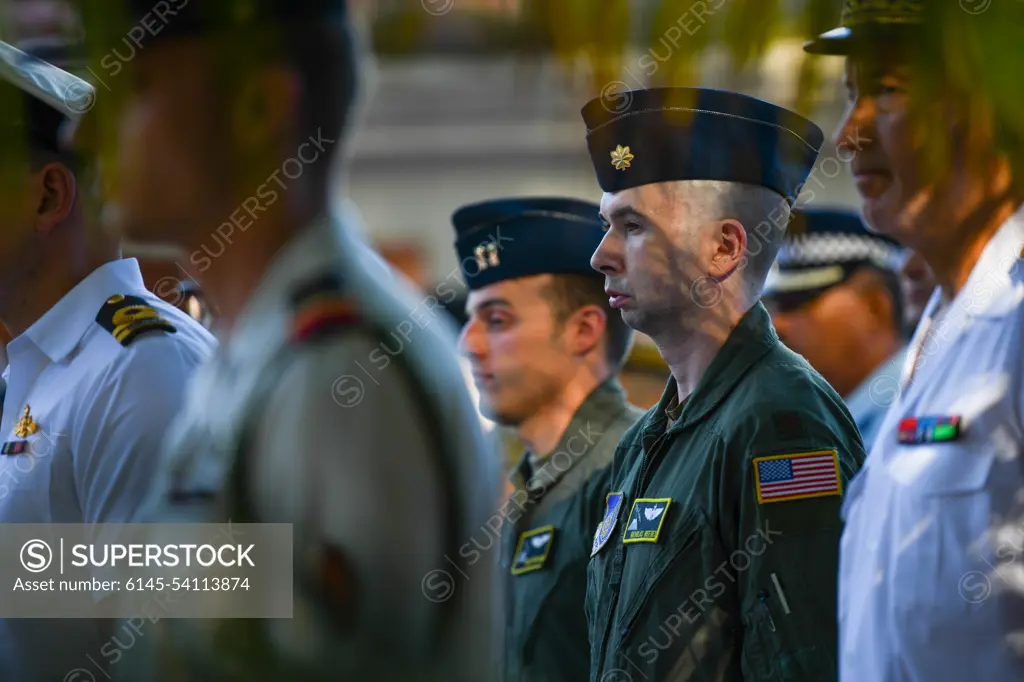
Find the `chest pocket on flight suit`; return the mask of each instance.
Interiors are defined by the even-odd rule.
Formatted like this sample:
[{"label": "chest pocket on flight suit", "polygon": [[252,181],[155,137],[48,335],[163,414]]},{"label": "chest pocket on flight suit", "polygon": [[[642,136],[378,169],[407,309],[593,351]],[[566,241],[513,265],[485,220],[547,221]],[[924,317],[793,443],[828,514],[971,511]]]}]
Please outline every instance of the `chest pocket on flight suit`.
[{"label": "chest pocket on flight suit", "polygon": [[[623,588],[627,578],[634,586],[633,591],[621,593],[620,598],[625,605],[621,619],[614,624],[610,642],[620,651],[617,667],[624,669],[631,667],[622,657],[628,657],[633,664],[663,674],[675,665],[679,658],[678,652],[689,646],[694,633],[707,623],[709,614],[700,610],[691,599],[697,590],[704,590],[706,580],[710,575],[704,560],[707,549],[703,541],[709,538],[707,516],[697,507],[685,508],[681,506],[668,508],[670,515],[657,543],[636,543],[627,545]],[[713,603],[718,601],[715,594],[705,590],[706,596]],[[623,523],[616,540],[620,542],[627,523]],[[670,570],[673,578],[667,578]],[[623,518],[628,522],[628,513]]]}]

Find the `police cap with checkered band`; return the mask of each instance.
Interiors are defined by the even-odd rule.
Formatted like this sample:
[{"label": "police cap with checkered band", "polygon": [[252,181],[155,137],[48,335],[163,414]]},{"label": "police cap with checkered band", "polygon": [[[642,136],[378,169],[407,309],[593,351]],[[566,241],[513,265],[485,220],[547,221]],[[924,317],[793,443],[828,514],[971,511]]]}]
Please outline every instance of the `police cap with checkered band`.
[{"label": "police cap with checkered band", "polygon": [[855,212],[842,209],[820,208],[798,208],[794,212],[775,262],[768,275],[762,296],[782,309],[792,309],[810,301],[831,288],[846,281],[861,268],[867,266],[892,275],[899,272],[907,255],[898,243],[880,234],[869,231]]}]

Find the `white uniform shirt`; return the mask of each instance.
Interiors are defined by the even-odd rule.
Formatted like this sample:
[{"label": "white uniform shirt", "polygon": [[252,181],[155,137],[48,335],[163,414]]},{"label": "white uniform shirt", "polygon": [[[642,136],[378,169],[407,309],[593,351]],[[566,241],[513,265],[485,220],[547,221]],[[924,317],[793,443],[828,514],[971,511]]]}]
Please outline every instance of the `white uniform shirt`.
[{"label": "white uniform shirt", "polygon": [[[3,375],[8,382],[0,428],[5,442],[28,440],[26,453],[0,456],[0,523],[123,523],[136,521],[140,506],[147,497],[158,467],[161,442],[167,426],[180,407],[193,370],[211,356],[216,341],[195,321],[146,290],[137,261],[125,258],[103,265],[88,276],[6,348],[10,363]],[[92,667],[87,655],[101,662],[99,638],[91,620],[0,620],[0,680],[62,680],[72,669]],[[95,319],[107,300],[116,295],[132,295],[143,299],[176,327],[177,332],[154,331],[140,336],[125,347]],[[14,434],[27,405],[38,430],[26,439]]]},{"label": "white uniform shirt", "polygon": [[[889,412],[864,467],[847,492],[843,512],[846,524],[841,543],[839,607],[842,682],[1017,682],[1024,679],[1024,465],[1024,257],[1024,214],[1022,210],[999,229],[982,253],[967,282],[940,318],[935,312],[943,293],[935,291],[908,352],[907,372],[918,365]],[[909,417],[954,417],[962,417],[961,435],[956,440],[903,446],[896,441],[901,419]]]},{"label": "white uniform shirt", "polygon": [[[469,427],[480,418],[467,395],[455,353],[455,336],[439,329],[448,319],[438,300],[416,295],[385,262],[353,233],[350,214],[347,227],[337,232],[329,221],[319,221],[291,240],[272,263],[216,358],[196,378],[185,407],[168,440],[168,470],[160,478],[160,499],[154,499],[152,518],[167,521],[218,521],[223,512],[200,494],[221,491],[237,449],[252,397],[271,370],[271,362],[289,341],[294,312],[290,297],[304,281],[345,259],[346,284],[361,304],[409,310],[380,340],[366,333],[337,334],[323,342],[309,345],[274,382],[248,453],[252,503],[260,521],[292,523],[297,555],[296,578],[312,538],[339,546],[354,563],[360,599],[365,606],[355,635],[345,638],[333,634],[331,624],[318,622],[308,609],[308,600],[296,591],[294,619],[268,621],[276,646],[288,657],[334,671],[329,678],[343,679],[352,665],[382,670],[399,661],[481,657],[490,662],[487,637],[491,610],[486,591],[492,588],[491,568],[480,562],[471,578],[456,588],[467,591],[467,608],[480,612],[480,619],[461,618],[468,632],[444,654],[428,653],[437,603],[424,596],[424,580],[447,565],[443,556],[442,491],[447,488],[440,480],[421,397],[397,361],[400,354],[428,354],[438,393],[427,398],[445,406],[444,417],[462,425],[450,449],[473,454],[481,476],[464,495],[487,501],[467,504],[469,508],[497,510],[499,475],[496,457],[482,446],[480,431]],[[207,621],[167,621],[165,636],[178,647],[175,657],[216,658]],[[133,658],[128,679],[143,679],[144,656]],[[469,676],[445,675],[451,681],[486,679],[475,672]],[[432,681],[437,671],[423,669],[415,677]],[[386,643],[388,654],[371,655],[372,646]]]}]

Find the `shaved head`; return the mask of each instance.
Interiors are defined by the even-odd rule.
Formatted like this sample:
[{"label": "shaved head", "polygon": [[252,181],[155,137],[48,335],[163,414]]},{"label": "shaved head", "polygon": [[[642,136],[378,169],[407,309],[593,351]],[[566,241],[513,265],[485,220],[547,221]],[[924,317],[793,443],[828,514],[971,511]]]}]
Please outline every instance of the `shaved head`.
[{"label": "shaved head", "polygon": [[688,214],[700,217],[688,225],[707,227],[720,220],[733,219],[742,224],[747,233],[747,245],[746,260],[743,266],[745,280],[755,288],[755,294],[759,295],[771,266],[777,255],[790,218],[790,207],[787,199],[765,187],[740,183],[709,180],[693,180],[664,183],[659,186],[674,201],[686,204]]}]

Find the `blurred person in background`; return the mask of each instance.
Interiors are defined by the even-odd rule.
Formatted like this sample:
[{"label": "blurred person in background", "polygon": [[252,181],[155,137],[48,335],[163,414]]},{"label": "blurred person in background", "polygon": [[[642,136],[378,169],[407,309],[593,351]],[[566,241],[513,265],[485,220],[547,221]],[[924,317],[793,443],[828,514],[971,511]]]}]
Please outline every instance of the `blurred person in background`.
[{"label": "blurred person in background", "polygon": [[908,251],[904,264],[900,272],[902,289],[904,300],[904,320],[907,338],[912,337],[921,320],[924,311],[937,284],[930,268],[922,255],[915,251]]},{"label": "blurred person in background", "polygon": [[840,568],[840,678],[843,682],[976,679],[997,682],[1024,680],[1024,595],[1021,526],[1024,521],[1024,225],[1024,140],[1019,52],[1024,29],[1021,3],[952,4],[940,0],[865,3],[846,1],[839,26],[806,45],[810,53],[846,56],[847,110],[835,134],[841,153],[849,155],[868,224],[921,255],[938,283],[909,347],[901,393],[888,412],[863,470],[848,490]]},{"label": "blurred person in background", "polygon": [[617,378],[630,348],[632,332],[603,294],[603,279],[590,268],[590,258],[603,236],[597,205],[571,198],[504,198],[462,207],[453,215],[457,251],[469,291],[466,320],[460,345],[469,358],[480,395],[480,412],[502,425],[514,428],[526,449],[511,477],[515,489],[508,503],[501,555],[507,596],[503,679],[507,682],[569,682],[589,680],[589,648],[585,614],[586,572],[594,527],[587,524],[589,500],[578,493],[609,464],[622,435],[643,413],[629,403]]},{"label": "blurred person in background", "polygon": [[842,492],[863,461],[863,446],[853,419],[834,390],[803,359],[781,344],[759,296],[780,244],[792,201],[814,164],[824,134],[810,120],[766,102],[731,92],[697,88],[657,88],[618,94],[630,106],[621,112],[599,97],[583,107],[589,152],[602,191],[601,212],[607,231],[591,262],[606,278],[606,292],[629,326],[652,339],[673,373],[658,404],[624,435],[604,488],[596,491],[595,503],[605,500],[605,515],[595,533],[586,602],[591,648],[591,682],[632,679],[719,682],[746,680],[815,681],[833,679],[837,655],[834,604]]},{"label": "blurred person in background", "polygon": [[[196,380],[185,411],[168,439],[168,465],[159,478],[149,520],[289,523],[295,528],[294,619],[159,620],[117,667],[124,679],[295,680],[406,679],[472,682],[488,679],[496,654],[495,561],[468,564],[460,551],[498,506],[498,475],[458,368],[453,330],[438,322],[426,325],[420,301],[364,242],[354,210],[332,202],[332,161],[338,158],[358,91],[358,54],[343,0],[180,3],[173,16],[159,13],[150,1],[130,1],[127,16],[113,3],[84,3],[87,33],[100,55],[132,26],[156,26],[119,77],[110,78],[112,108],[97,105],[98,119],[116,113],[115,190],[106,216],[117,231],[136,242],[179,243],[188,250],[195,277],[217,310],[221,352]],[[107,146],[103,128],[82,128],[76,136],[77,144]],[[447,592],[429,579],[446,568],[467,578]]]},{"label": "blurred person in background", "polygon": [[[215,340],[196,323],[146,290],[137,260],[121,258],[118,241],[99,230],[91,199],[91,158],[68,153],[59,143],[60,127],[79,116],[94,93],[88,84],[56,66],[0,42],[0,107],[4,139],[0,191],[4,265],[0,279],[0,318],[8,339],[2,433],[0,523],[114,524],[136,521],[159,469],[159,449],[170,417],[178,412],[193,370],[213,354]],[[110,624],[89,619],[45,620],[23,618],[0,620],[0,679],[59,680],[79,666],[88,651],[98,652]],[[63,63],[72,61],[68,44],[60,50],[50,49],[47,56]],[[96,591],[97,615],[105,615],[110,595]]]},{"label": "blurred person in background", "polygon": [[870,447],[887,409],[898,392],[906,344],[903,302],[899,271],[904,258],[902,249],[891,239],[868,231],[856,213],[843,210],[807,208],[795,211],[762,295],[782,342],[801,355],[842,395],[859,428],[866,447]]}]

